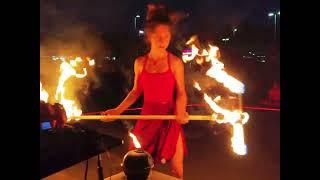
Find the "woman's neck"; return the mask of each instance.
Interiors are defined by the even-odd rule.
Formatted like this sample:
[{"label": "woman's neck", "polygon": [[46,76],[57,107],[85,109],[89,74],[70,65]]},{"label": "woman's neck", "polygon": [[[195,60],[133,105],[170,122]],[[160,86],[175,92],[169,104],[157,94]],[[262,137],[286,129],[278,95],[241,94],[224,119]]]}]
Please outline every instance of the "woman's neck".
[{"label": "woman's neck", "polygon": [[155,60],[158,59],[163,59],[165,56],[166,58],[167,52],[168,51],[164,50],[151,48],[150,53],[149,51],[149,56],[150,58]]}]

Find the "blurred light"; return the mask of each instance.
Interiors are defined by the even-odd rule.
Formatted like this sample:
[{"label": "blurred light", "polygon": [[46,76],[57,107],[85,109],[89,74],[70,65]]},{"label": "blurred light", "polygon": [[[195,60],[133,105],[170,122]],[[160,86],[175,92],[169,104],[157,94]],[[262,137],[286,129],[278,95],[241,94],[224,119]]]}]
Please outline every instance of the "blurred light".
[{"label": "blurred light", "polygon": [[76,61],[75,60],[71,60],[70,63],[72,66],[76,66]]},{"label": "blurred light", "polygon": [[77,62],[82,62],[82,59],[79,57],[78,57],[74,60]]},{"label": "blurred light", "polygon": [[231,39],[229,38],[226,38],[222,39],[222,41],[229,41]]},{"label": "blurred light", "polygon": [[268,15],[269,17],[274,16],[274,13],[269,13]]},{"label": "blurred light", "polygon": [[95,65],[95,60],[93,59],[91,60],[89,60],[89,65],[91,66]]},{"label": "blurred light", "polygon": [[113,60],[116,60],[116,57],[112,57]]},{"label": "blurred light", "polygon": [[237,30],[237,28],[236,28],[232,31],[236,32]]},{"label": "blurred light", "polygon": [[276,14],[280,15],[280,11]]},{"label": "blurred light", "polygon": [[136,15],[136,18],[140,18],[140,15]]},{"label": "blurred light", "polygon": [[139,30],[139,34],[144,34],[144,31],[143,30]]}]

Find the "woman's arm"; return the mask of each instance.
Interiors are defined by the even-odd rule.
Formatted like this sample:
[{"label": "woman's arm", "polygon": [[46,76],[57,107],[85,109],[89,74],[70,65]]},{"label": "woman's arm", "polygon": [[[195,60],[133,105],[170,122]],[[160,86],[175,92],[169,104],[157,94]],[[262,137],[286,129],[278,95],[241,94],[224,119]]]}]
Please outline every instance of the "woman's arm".
[{"label": "woman's arm", "polygon": [[186,111],[187,99],[185,88],[184,73],[184,67],[181,59],[174,57],[176,58],[173,62],[173,68],[176,81],[176,88],[177,92],[176,103],[176,109],[177,121],[182,124],[184,124],[188,122],[188,115]]},{"label": "woman's arm", "polygon": [[134,71],[135,75],[134,80],[134,85],[131,91],[129,92],[127,96],[116,108],[105,111],[101,114],[107,115],[105,114],[112,115],[118,115],[122,113],[129,107],[140,97],[142,90],[138,82],[139,77],[142,70],[142,68],[143,62],[142,64],[143,59],[142,58],[138,58],[135,60],[134,67]]}]

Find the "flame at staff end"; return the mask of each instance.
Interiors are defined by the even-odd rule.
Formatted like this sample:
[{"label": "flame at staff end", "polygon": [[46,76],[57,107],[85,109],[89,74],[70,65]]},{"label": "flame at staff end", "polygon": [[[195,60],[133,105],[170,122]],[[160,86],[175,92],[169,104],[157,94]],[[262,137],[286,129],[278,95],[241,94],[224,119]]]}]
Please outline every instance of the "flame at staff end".
[{"label": "flame at staff end", "polygon": [[89,66],[94,66],[95,64],[95,60],[90,58],[91,57],[86,57],[87,62],[88,60]]},{"label": "flame at staff end", "polygon": [[201,91],[201,88],[198,82],[194,82],[194,86],[197,90]]},{"label": "flame at staff end", "polygon": [[247,148],[244,139],[244,134],[243,125],[240,123],[237,123],[233,124],[233,137],[231,139],[232,147],[234,152],[239,155],[246,155],[247,153]]},{"label": "flame at staff end", "polygon": [[[192,52],[188,54],[183,54],[182,59],[186,62],[193,60],[196,56],[205,57],[206,62],[211,62],[212,66],[206,73],[206,75],[216,80],[221,83],[233,93],[242,94],[244,93],[244,84],[228,74],[224,69],[224,64],[218,60],[219,56],[218,52],[219,48],[215,46],[209,45],[210,48],[209,51],[205,50],[202,51],[202,54],[198,54],[199,50],[192,42],[194,42],[194,38],[192,38],[186,43],[192,47]],[[211,109],[216,112],[223,115],[223,119],[217,120],[218,123],[228,123],[232,125],[233,131],[233,135],[231,139],[231,145],[235,153],[239,155],[245,155],[247,152],[247,148],[245,143],[244,136],[243,124],[247,123],[249,118],[249,114],[240,110],[236,110],[232,111],[221,107],[216,103],[221,100],[221,96],[217,96],[214,100],[209,97],[205,92],[204,94],[204,99]],[[194,81],[194,86],[197,90],[202,91],[200,87],[199,83]],[[202,64],[202,61],[198,60],[197,64]],[[217,114],[212,114],[213,118]]]},{"label": "flame at staff end", "polygon": [[[239,111],[240,110],[231,111],[222,108],[218,105],[217,105],[215,101],[219,101],[220,100],[220,96],[216,97],[213,101],[205,92],[204,97],[205,101],[209,104],[210,108],[216,112],[220,113],[224,115],[224,119],[222,120],[217,120],[218,123],[228,123],[232,125],[233,131],[233,136],[231,139],[231,145],[233,149],[234,152],[239,155],[246,155],[247,151],[246,146],[244,139],[244,135],[243,124],[244,124],[248,121],[249,117],[248,113]],[[238,121],[241,120],[241,116],[244,116],[241,122]]]},{"label": "flame at staff end", "polygon": [[135,135],[133,133],[129,132],[129,136],[132,138],[135,148],[140,149],[141,147],[141,146]]}]

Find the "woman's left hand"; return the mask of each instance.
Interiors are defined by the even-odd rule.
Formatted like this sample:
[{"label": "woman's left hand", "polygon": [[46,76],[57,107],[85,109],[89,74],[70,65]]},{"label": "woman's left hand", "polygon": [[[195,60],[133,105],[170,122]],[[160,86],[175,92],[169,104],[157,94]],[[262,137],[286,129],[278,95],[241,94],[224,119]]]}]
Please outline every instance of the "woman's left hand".
[{"label": "woman's left hand", "polygon": [[177,123],[184,124],[185,124],[189,122],[189,115],[186,111],[184,114],[177,114],[176,116],[176,120],[179,122]]}]

